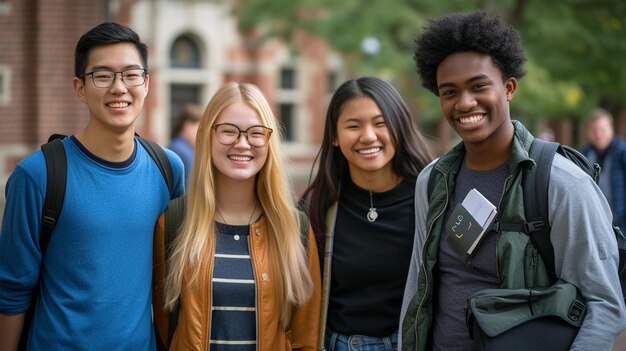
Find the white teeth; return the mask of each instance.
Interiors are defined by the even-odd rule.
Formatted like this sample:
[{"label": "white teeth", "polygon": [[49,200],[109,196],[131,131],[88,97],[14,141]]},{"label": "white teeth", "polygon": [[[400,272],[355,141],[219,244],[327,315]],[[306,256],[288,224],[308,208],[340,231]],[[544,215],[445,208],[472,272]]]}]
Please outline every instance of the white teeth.
[{"label": "white teeth", "polygon": [[250,161],[252,158],[253,157],[239,156],[230,156],[229,158],[236,161]]},{"label": "white teeth", "polygon": [[382,149],[379,147],[375,148],[371,148],[357,151],[361,154],[372,154],[380,151]]},{"label": "white teeth", "polygon": [[458,120],[462,123],[460,124],[469,124],[478,122],[484,118],[484,115],[480,114],[482,115],[478,115],[467,117],[461,118]]},{"label": "white teeth", "polygon": [[123,108],[128,107],[129,103],[125,102],[112,102],[107,105],[113,108]]}]

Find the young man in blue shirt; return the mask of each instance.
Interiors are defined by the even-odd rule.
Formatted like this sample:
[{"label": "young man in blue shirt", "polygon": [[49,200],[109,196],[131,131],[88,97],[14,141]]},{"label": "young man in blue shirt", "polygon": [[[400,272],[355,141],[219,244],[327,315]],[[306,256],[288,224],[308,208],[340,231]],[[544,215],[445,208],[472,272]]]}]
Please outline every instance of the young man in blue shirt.
[{"label": "young man in blue shirt", "polygon": [[[155,350],[155,342],[151,319],[152,244],[154,225],[158,216],[167,206],[170,196],[167,185],[157,166],[135,136],[135,123],[142,109],[149,86],[147,66],[147,47],[130,28],[114,23],[105,23],[95,27],[83,35],[76,46],[73,85],[76,96],[88,106],[88,124],[84,129],[62,140],[67,158],[67,181],[64,206],[44,255],[40,247],[41,217],[47,183],[45,162],[41,151],[34,152],[19,163],[7,182],[5,209],[0,237],[0,349],[13,349],[17,346],[24,319],[24,312],[28,309],[35,284],[40,282],[40,293],[28,338],[28,350]],[[170,151],[165,150],[173,171],[173,192],[176,197],[184,192],[183,166],[180,158]]]}]

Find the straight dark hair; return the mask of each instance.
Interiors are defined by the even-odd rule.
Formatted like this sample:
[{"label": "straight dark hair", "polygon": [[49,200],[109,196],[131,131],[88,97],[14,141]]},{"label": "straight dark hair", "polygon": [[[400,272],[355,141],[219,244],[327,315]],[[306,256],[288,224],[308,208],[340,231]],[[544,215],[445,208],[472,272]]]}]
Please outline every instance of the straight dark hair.
[{"label": "straight dark hair", "polygon": [[320,255],[323,257],[325,222],[326,213],[331,205],[337,201],[339,183],[345,176],[349,176],[348,163],[340,148],[333,145],[333,141],[337,139],[337,122],[342,111],[347,102],[357,98],[364,97],[372,99],[378,106],[386,122],[395,151],[392,161],[392,169],[398,176],[415,182],[419,172],[434,158],[431,149],[425,138],[418,129],[405,102],[393,86],[385,81],[375,77],[362,77],[344,82],[335,92],[329,105],[326,116],[323,141],[314,163],[310,178],[313,178],[313,170],[318,166],[317,174],[301,197],[300,204],[308,213],[315,233]]},{"label": "straight dark hair", "polygon": [[142,43],[137,33],[128,27],[114,22],[105,22],[93,28],[81,36],[75,48],[75,76],[79,77],[86,72],[89,52],[96,47],[121,43],[128,43],[133,44],[139,53],[143,64],[144,69],[148,70],[148,49],[146,44]]}]

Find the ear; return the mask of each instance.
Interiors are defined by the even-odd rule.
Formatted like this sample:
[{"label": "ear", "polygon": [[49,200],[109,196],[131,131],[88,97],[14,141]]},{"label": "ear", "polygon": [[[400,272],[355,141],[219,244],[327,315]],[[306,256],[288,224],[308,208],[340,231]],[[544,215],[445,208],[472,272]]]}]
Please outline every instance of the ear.
[{"label": "ear", "polygon": [[335,138],[332,143],[333,146],[335,147],[339,146],[338,140]]},{"label": "ear", "polygon": [[74,77],[72,82],[75,94],[80,100],[86,103],[85,90],[85,82],[83,77],[83,79],[76,77]]},{"label": "ear", "polygon": [[146,97],[149,89],[149,87],[150,75],[147,73],[146,74],[145,81],[144,83],[145,95]]},{"label": "ear", "polygon": [[506,92],[506,97],[507,101],[511,101],[513,97],[515,94],[517,87],[517,79],[513,77],[511,77],[505,81],[504,84]]}]

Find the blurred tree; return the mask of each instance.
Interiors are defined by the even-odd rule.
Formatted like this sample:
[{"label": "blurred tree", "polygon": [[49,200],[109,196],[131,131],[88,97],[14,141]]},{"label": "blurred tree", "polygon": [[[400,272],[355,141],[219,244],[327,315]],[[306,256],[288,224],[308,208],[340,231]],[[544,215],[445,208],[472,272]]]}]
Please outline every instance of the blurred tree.
[{"label": "blurred tree", "polygon": [[[418,107],[423,122],[441,119],[437,99],[420,87],[412,58],[414,38],[428,22],[428,18],[446,13],[482,9],[503,16],[521,32],[528,58],[527,71],[513,107],[516,113],[529,119],[544,118],[582,117],[594,104],[607,99],[620,101],[626,97],[626,72],[621,61],[626,55],[626,3],[622,0],[571,0],[549,1],[509,0],[459,0],[439,1],[417,0],[240,0],[234,9],[244,31],[258,29],[264,38],[277,36],[289,43],[297,31],[303,30],[323,38],[337,51],[343,55],[348,75],[378,75],[393,82],[412,105]],[[362,49],[364,38],[376,39],[380,47],[375,53]]]}]

